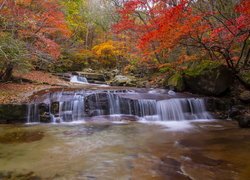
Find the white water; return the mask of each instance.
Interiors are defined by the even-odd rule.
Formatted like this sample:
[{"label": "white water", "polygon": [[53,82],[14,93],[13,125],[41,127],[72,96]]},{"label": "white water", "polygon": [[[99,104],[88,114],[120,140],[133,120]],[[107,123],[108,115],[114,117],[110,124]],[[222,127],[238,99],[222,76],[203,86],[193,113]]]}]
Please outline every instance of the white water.
[{"label": "white water", "polygon": [[[178,98],[175,96],[170,99],[161,100],[151,99],[133,99],[125,98],[118,95],[123,94],[127,94],[127,92],[116,93],[112,91],[98,92],[89,92],[79,91],[74,93],[70,92],[53,93],[47,96],[41,103],[47,104],[49,109],[48,114],[52,117],[50,122],[66,122],[79,121],[83,120],[87,117],[107,115],[130,115],[139,117],[147,121],[180,121],[191,120],[208,119],[212,119],[211,115],[206,111],[204,100],[200,98]],[[28,115],[27,122],[40,122],[39,107],[40,102],[29,105],[28,110]],[[57,113],[53,113],[53,103],[59,103],[59,108]]]},{"label": "white water", "polygon": [[88,80],[86,78],[82,76],[78,76],[74,75],[73,77],[72,75],[70,82],[74,83],[87,84],[88,84]]}]

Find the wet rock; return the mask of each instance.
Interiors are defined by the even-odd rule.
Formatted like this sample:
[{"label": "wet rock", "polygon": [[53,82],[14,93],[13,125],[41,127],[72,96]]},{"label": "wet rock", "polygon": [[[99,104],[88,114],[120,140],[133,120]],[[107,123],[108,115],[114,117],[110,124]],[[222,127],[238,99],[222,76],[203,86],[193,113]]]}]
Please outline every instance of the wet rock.
[{"label": "wet rock", "polygon": [[191,178],[190,178],[183,173],[181,169],[181,163],[171,158],[165,157],[161,159],[161,163],[158,168],[160,172],[164,175],[166,179],[170,179],[187,180],[191,180]]},{"label": "wet rock", "polygon": [[51,117],[50,113],[46,112],[45,114],[40,115],[40,122],[43,123],[51,123]]},{"label": "wet rock", "polygon": [[196,65],[185,71],[184,77],[185,83],[189,89],[195,93],[203,94],[208,95],[213,95],[217,96],[222,94],[223,93],[228,90],[232,83],[232,74],[226,66],[222,64],[216,62],[210,61],[204,61]]},{"label": "wet rock", "polygon": [[48,104],[42,103],[41,104],[40,103],[38,107],[39,111],[39,118],[41,123],[50,123],[51,121],[50,109]]},{"label": "wet rock", "polygon": [[49,105],[44,103],[42,103],[38,105],[39,113],[39,115],[43,115],[49,112],[50,108],[49,110]]},{"label": "wet rock", "polygon": [[14,179],[23,180],[41,180],[41,178],[40,177],[35,175],[34,172],[22,173],[20,173],[8,171],[6,172],[0,172],[0,179],[7,180],[16,180]]},{"label": "wet rock", "polygon": [[59,114],[60,104],[60,102],[52,102],[51,105],[51,113],[55,115]]},{"label": "wet rock", "polygon": [[242,106],[238,105],[234,106],[229,110],[229,117],[231,117],[232,118],[241,114]]},{"label": "wet rock", "polygon": [[119,75],[115,76],[113,80],[112,80],[110,84],[114,86],[136,86],[136,82],[135,77],[129,76],[128,76]]},{"label": "wet rock", "polygon": [[232,110],[232,105],[233,107],[234,102],[232,102],[232,99],[228,98],[224,98],[208,97],[210,98],[205,98],[207,111],[211,112],[214,116],[214,118],[219,119],[225,119],[229,117]]},{"label": "wet rock", "polygon": [[248,113],[244,113],[246,114],[242,114],[240,115],[235,117],[236,120],[238,121],[239,127],[244,128],[249,128],[250,126],[250,114]]},{"label": "wet rock", "polygon": [[185,85],[184,80],[181,74],[180,73],[176,73],[167,80],[167,85],[166,83],[167,87],[168,87],[173,90],[181,92],[181,91],[185,90]]},{"label": "wet rock", "polygon": [[200,153],[195,151],[195,152],[192,153],[186,156],[189,156],[194,163],[200,164],[208,166],[219,166],[223,164],[226,164],[226,162],[221,160],[217,160],[207,157]]},{"label": "wet rock", "polygon": [[9,132],[4,134],[0,136],[0,143],[6,144],[19,143],[28,143],[41,140],[44,136],[44,133],[41,131],[36,131],[24,130],[16,129],[16,131]]},{"label": "wet rock", "polygon": [[101,112],[104,115],[108,115],[109,113],[109,102],[107,93],[99,93],[97,94],[92,94],[86,97],[85,100],[85,110],[87,115],[90,116],[95,116],[100,114]]},{"label": "wet rock", "polygon": [[250,103],[250,91],[242,91],[244,92],[240,93],[239,99],[243,102],[248,103]]},{"label": "wet rock", "polygon": [[1,105],[0,106],[0,124],[3,123],[24,123],[26,122],[27,110],[27,105],[25,104],[3,104]]}]

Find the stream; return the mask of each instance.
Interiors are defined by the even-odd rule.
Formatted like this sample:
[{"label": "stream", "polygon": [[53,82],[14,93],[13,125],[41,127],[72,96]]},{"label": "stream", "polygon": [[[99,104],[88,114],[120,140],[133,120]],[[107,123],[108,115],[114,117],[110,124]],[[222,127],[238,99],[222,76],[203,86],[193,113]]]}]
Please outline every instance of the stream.
[{"label": "stream", "polygon": [[25,125],[0,125],[0,178],[11,179],[31,179],[35,177],[40,179],[140,179],[247,179],[250,175],[250,159],[248,153],[250,149],[250,132],[246,129],[239,129],[235,123],[230,121],[218,121],[213,120],[205,121],[179,122],[179,125],[168,123],[159,125],[136,122],[112,123],[105,122],[99,123],[83,123],[57,124],[53,125],[49,124]]},{"label": "stream", "polygon": [[204,98],[189,94],[181,94],[159,89],[117,89],[104,88],[92,90],[63,90],[35,95],[27,108],[27,124],[0,125],[0,179],[84,179],[88,180],[99,179],[103,180],[114,179],[125,180],[140,179],[144,180],[151,179],[240,179],[248,179],[250,175],[250,160],[248,152],[250,151],[250,132],[246,129],[239,129],[236,122],[227,120],[214,120],[211,114],[206,111],[206,102]]}]

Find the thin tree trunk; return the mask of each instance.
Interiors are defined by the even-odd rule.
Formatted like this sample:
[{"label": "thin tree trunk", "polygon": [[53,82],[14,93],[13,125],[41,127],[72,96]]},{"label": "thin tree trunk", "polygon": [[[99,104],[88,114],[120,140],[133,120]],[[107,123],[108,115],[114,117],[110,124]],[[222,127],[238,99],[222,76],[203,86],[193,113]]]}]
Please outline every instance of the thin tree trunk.
[{"label": "thin tree trunk", "polygon": [[8,65],[6,69],[2,75],[1,75],[0,79],[5,82],[10,80],[12,76],[13,70],[13,65]]}]

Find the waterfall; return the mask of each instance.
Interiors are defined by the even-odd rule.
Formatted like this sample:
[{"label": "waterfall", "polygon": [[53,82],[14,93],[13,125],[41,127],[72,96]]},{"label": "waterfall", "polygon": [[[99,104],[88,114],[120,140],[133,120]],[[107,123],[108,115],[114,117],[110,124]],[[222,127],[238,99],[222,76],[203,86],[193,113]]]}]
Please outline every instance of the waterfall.
[{"label": "waterfall", "polygon": [[[212,118],[206,110],[204,99],[189,97],[185,98],[176,96],[169,97],[164,100],[154,99],[146,99],[138,93],[123,91],[109,91],[91,91],[63,92],[51,93],[46,95],[41,99],[36,101],[28,106],[28,115],[27,122],[52,122],[56,123],[61,122],[67,122],[83,120],[87,117],[90,117],[104,115],[130,115],[139,117],[147,121],[178,121],[185,120],[208,119]],[[137,99],[133,97],[139,97]],[[129,98],[130,96],[134,98]]]},{"label": "waterfall", "polygon": [[88,82],[87,78],[82,76],[77,76],[75,75],[71,77],[70,82],[75,83],[87,84]]},{"label": "waterfall", "polygon": [[204,101],[203,99],[193,98],[182,98],[178,99],[172,99],[160,101],[157,102],[157,115],[159,116],[159,120],[165,121],[172,120],[179,121],[177,120],[206,119],[210,119],[212,118],[206,110]]}]

